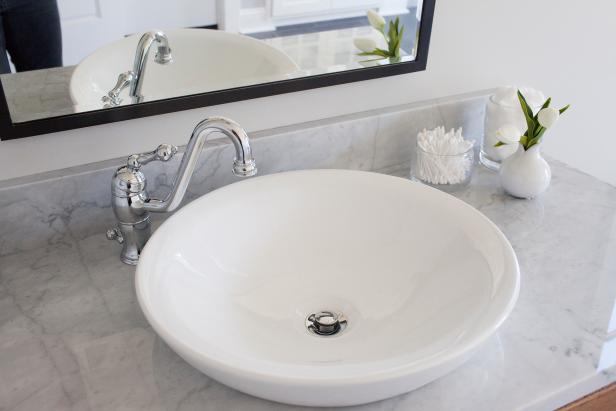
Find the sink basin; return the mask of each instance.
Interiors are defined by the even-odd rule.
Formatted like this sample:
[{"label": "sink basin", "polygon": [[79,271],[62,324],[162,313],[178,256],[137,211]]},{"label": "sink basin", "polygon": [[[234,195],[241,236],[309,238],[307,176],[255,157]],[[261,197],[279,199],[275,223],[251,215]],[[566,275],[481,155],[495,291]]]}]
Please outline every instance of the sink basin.
[{"label": "sink basin", "polygon": [[[153,61],[156,47],[151,51],[145,75],[143,90],[145,101],[162,99],[285,79],[298,70],[298,66],[283,52],[261,41],[241,35],[215,30],[197,29],[164,30],[168,37],[174,60],[173,64],[163,65],[157,64]],[[70,81],[70,94],[77,111],[102,109],[101,98],[115,86],[119,74],[132,69],[135,51],[142,32],[102,47],[84,59],[75,69]],[[123,104],[132,104],[126,90],[122,94]]]},{"label": "sink basin", "polygon": [[[136,271],[136,290],[142,310],[156,332],[186,361],[214,379],[238,390],[273,401],[310,406],[343,406],[372,402],[408,392],[446,374],[464,362],[502,324],[514,306],[519,289],[519,269],[513,249],[498,228],[474,208],[441,191],[404,179],[367,172],[335,170],[315,170],[274,174],[232,184],[197,199],[170,218],[151,236]],[[307,319],[326,311],[347,322],[334,333],[322,336],[309,329]],[[317,331],[331,331],[332,318],[325,318]]]}]

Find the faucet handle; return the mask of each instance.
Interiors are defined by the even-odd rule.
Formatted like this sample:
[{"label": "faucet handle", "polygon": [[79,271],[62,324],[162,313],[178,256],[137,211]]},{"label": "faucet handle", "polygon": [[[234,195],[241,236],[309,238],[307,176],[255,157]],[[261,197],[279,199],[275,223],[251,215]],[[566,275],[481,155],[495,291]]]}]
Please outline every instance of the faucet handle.
[{"label": "faucet handle", "polygon": [[108,230],[107,229],[106,236],[109,241],[114,240],[121,244],[125,243],[124,242],[124,238],[121,232],[118,228],[113,228]]},{"label": "faucet handle", "polygon": [[120,97],[120,93],[127,87],[135,80],[135,74],[131,71],[130,71],[119,74],[117,82],[114,88],[108,92],[108,94],[102,97],[101,100],[104,104],[103,108],[109,108],[118,106],[122,103],[122,99]]},{"label": "faucet handle", "polygon": [[144,165],[150,162],[155,161],[161,161],[165,162],[168,161],[177,153],[178,149],[176,146],[169,144],[161,144],[153,151],[139,154],[135,154],[128,157],[127,163],[127,167],[133,170],[138,170]]}]

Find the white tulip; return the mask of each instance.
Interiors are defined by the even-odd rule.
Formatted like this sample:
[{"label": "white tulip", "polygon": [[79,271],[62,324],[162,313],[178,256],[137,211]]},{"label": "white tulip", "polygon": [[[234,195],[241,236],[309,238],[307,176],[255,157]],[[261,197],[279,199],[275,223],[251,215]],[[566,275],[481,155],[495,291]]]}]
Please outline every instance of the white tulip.
[{"label": "white tulip", "polygon": [[519,106],[519,102],[517,96],[517,88],[513,86],[504,86],[498,88],[495,92],[493,98],[496,103],[501,105],[512,106]]},{"label": "white tulip", "polygon": [[543,109],[539,111],[538,116],[538,120],[541,125],[547,129],[551,127],[555,124],[558,119],[560,114],[558,109],[553,108],[549,107]]},{"label": "white tulip", "polygon": [[370,23],[372,27],[373,27],[377,30],[382,32],[384,30],[386,23],[385,19],[379,14],[376,11],[372,10],[368,10],[367,12],[367,16]]},{"label": "white tulip", "polygon": [[507,144],[514,144],[518,143],[522,135],[522,133],[516,126],[509,124],[502,126],[502,127],[496,131],[496,135],[501,142]]},{"label": "white tulip", "polygon": [[368,53],[370,53],[374,51],[377,47],[376,41],[373,39],[369,37],[361,37],[354,39],[354,43],[357,48],[363,52]]}]

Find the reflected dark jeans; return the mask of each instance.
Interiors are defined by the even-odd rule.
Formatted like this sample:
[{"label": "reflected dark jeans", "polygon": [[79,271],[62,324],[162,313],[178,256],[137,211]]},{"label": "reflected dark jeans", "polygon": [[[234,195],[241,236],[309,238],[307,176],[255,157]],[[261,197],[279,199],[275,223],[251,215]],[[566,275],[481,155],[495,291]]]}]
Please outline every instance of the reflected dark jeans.
[{"label": "reflected dark jeans", "polygon": [[0,0],[0,73],[10,73],[10,69],[7,51],[17,71],[25,71],[62,66],[62,41],[59,14],[56,0]]}]

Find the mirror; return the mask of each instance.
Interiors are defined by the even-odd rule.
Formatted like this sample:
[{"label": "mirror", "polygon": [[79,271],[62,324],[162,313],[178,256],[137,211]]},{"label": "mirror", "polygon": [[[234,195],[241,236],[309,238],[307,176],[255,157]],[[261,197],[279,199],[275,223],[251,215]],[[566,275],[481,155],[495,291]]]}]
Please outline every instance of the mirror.
[{"label": "mirror", "polygon": [[[0,52],[0,79],[7,113],[3,116],[2,138],[66,129],[172,111],[395,74],[424,69],[427,55],[417,56],[423,43],[426,55],[434,0],[233,0],[227,1],[177,0],[173,2],[158,0],[124,2],[119,0],[9,0],[2,14],[5,49]],[[367,71],[420,62],[416,66],[378,74]],[[81,121],[46,122],[52,129],[46,129],[43,121],[60,117]],[[107,111],[117,114],[96,117],[92,114]],[[168,108],[154,104],[173,101]],[[356,73],[351,77],[335,77],[346,73]]]}]

